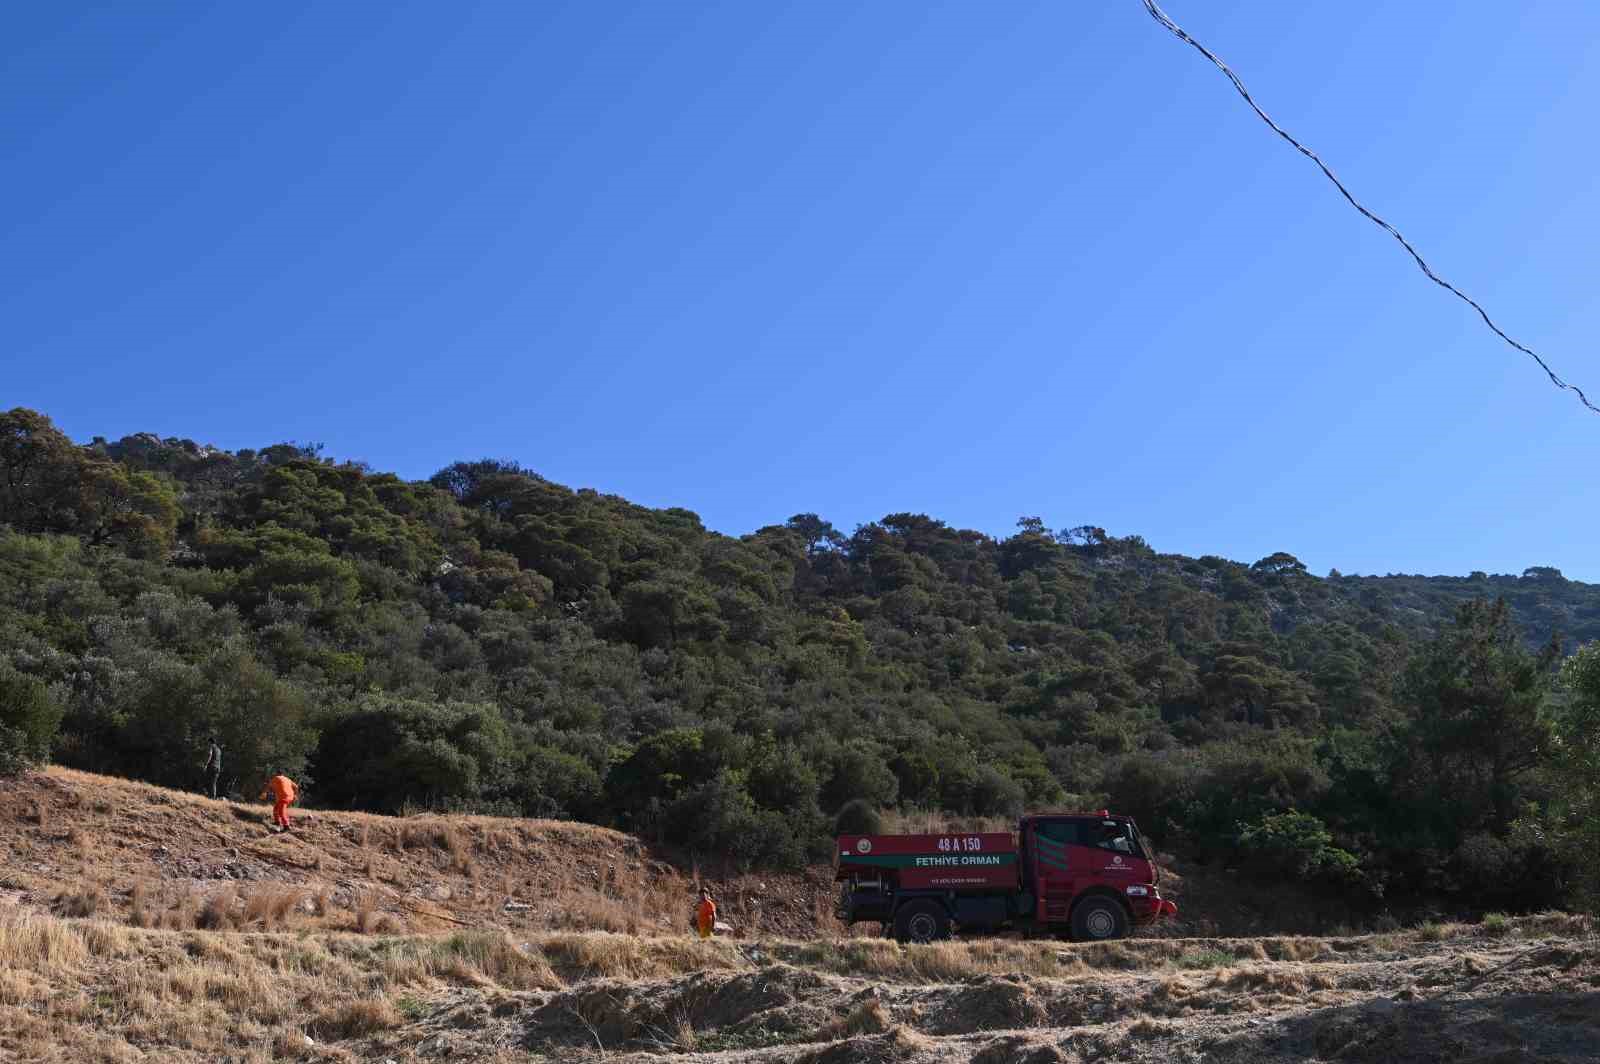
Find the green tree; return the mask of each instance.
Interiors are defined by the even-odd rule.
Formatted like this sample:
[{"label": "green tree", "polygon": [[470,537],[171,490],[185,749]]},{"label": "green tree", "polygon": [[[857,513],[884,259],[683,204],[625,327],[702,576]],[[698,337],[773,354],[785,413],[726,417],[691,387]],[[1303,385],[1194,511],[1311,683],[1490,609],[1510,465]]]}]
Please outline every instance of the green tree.
[{"label": "green tree", "polygon": [[74,528],[92,547],[115,543],[133,557],[160,557],[171,545],[179,514],[176,492],[163,478],[147,472],[131,472],[115,462],[91,458],[83,460],[76,474],[78,485]]},{"label": "green tree", "polygon": [[1525,647],[1503,599],[1493,603],[1473,602],[1462,606],[1454,620],[1417,657],[1406,674],[1402,690],[1411,715],[1400,733],[1398,774],[1436,818],[1458,833],[1480,827],[1503,833],[1517,816],[1527,779],[1549,754],[1554,733],[1547,705],[1557,648],[1552,644],[1536,656]]},{"label": "green tree", "polygon": [[1552,842],[1576,874],[1580,896],[1592,911],[1600,911],[1600,644],[1589,644],[1581,649],[1562,667],[1561,684],[1569,696],[1555,716],[1555,756],[1553,765],[1557,786],[1552,796],[1548,820]]},{"label": "green tree", "polygon": [[613,765],[605,779],[606,801],[624,823],[643,828],[649,812],[662,810],[692,786],[713,776],[723,765],[712,750],[708,752],[705,733],[698,728],[676,728],[662,731],[644,740],[627,757]]},{"label": "green tree", "polygon": [[8,523],[22,531],[64,531],[72,526],[77,490],[76,476],[77,462],[76,449],[69,439],[56,429],[48,417],[26,408],[16,408],[0,414],[0,524]]}]

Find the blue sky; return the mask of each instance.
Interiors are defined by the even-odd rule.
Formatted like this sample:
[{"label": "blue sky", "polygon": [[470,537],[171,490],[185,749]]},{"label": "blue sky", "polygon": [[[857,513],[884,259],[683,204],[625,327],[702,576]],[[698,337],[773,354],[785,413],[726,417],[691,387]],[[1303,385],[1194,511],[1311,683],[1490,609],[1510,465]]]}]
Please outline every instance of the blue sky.
[{"label": "blue sky", "polygon": [[[730,534],[814,510],[843,528],[908,509],[1002,535],[1024,514],[1146,537],[1156,549],[1251,559],[1287,549],[1320,573],[1516,571],[1540,563],[1595,580],[1595,496],[1582,479],[1600,439],[1599,421],[1442,292],[1248,112],[1218,73],[1149,20],[1138,0],[1020,2],[549,3],[27,5],[8,12],[0,61],[0,405],[41,408],[77,440],[149,430],[238,448],[294,438],[418,478],[457,458],[515,457],[560,482],[693,509]],[[1557,371],[1599,393],[1594,101],[1600,98],[1600,6],[1570,2],[1468,5],[1168,1],[1168,12],[1235,66],[1264,105]]]}]

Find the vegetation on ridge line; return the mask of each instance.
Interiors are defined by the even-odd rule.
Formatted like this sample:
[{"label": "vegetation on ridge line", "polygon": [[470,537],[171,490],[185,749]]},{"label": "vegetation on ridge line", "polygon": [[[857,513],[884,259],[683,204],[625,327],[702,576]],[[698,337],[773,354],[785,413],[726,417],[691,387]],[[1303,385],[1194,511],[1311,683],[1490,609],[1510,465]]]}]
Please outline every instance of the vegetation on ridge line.
[{"label": "vegetation on ridge line", "polygon": [[746,863],[799,864],[812,855],[842,808],[934,807],[958,816],[1006,816],[1026,807],[1109,804],[1132,813],[1163,846],[1391,904],[1430,903],[1445,911],[1571,903],[1594,827],[1592,687],[1580,663],[1558,684],[1553,632],[1585,640],[1600,629],[1600,591],[1540,567],[1518,577],[1317,579],[1286,552],[1249,564],[1168,554],[1088,525],[1056,532],[1029,516],[1005,539],[955,529],[922,514],[894,514],[845,534],[811,513],[734,538],[707,532],[695,515],[554,484],[512,461],[459,462],[417,483],[288,444],[237,452],[145,435],[76,446],[35,411],[0,413],[0,612],[0,746],[16,762],[49,754],[69,765],[195,788],[208,733],[223,738],[226,782],[250,794],[270,768],[288,769],[313,803],[389,811],[422,806],[585,818]]}]

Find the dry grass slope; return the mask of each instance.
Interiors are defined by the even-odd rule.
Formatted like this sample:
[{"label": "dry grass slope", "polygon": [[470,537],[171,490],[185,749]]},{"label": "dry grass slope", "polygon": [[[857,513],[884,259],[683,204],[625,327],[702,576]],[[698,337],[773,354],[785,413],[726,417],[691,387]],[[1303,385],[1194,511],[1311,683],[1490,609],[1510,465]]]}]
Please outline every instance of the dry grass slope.
[{"label": "dry grass slope", "polygon": [[655,852],[630,835],[576,822],[429,815],[401,818],[316,810],[295,812],[292,834],[270,834],[266,805],[226,802],[119,779],[54,768],[10,782],[0,801],[0,898],[33,910],[78,917],[102,916],[149,928],[263,930],[292,927],[377,933],[495,927],[521,932],[601,929],[636,935],[674,932],[686,925],[700,881],[710,882],[724,918],[748,934],[804,935],[830,907],[832,886],[825,874],[743,876],[698,868],[677,854]]}]

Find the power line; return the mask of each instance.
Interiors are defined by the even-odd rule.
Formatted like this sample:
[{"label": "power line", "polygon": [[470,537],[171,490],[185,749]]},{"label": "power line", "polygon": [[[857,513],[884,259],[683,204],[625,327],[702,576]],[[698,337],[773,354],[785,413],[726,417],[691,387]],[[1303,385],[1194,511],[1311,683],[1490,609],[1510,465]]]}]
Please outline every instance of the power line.
[{"label": "power line", "polygon": [[1398,229],[1358,201],[1322,159],[1279,125],[1257,104],[1238,75],[1211,51],[1181,28],[1152,0],[1142,0],[1149,14],[1176,37],[1194,48],[1221,71],[1259,118],[1279,136],[1312,161],[1355,209],[1398,241],[1429,280],[1450,292],[1475,310],[1487,327],[1513,348],[1531,357],[1558,388],[1575,393],[1579,401],[1591,412],[1600,414],[1600,409],[1588,400],[1582,389],[1565,381],[1555,373],[1539,354],[1511,337],[1496,324],[1481,305],[1448,281],[1436,274],[1415,248]]}]

